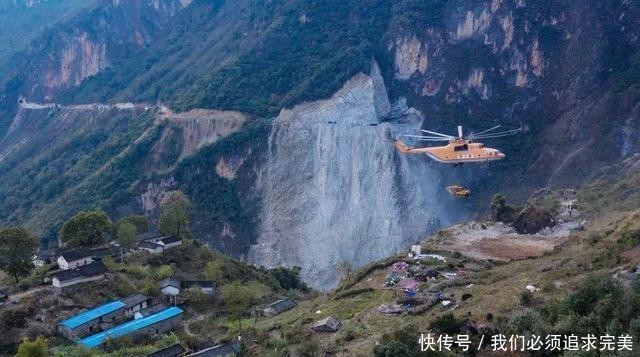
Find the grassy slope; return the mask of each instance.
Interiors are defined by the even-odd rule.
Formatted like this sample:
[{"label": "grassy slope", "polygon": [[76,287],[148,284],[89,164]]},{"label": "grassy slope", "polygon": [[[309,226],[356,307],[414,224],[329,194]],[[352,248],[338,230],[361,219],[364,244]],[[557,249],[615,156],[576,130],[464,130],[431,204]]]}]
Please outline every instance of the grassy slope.
[{"label": "grassy slope", "polygon": [[[579,193],[585,200],[580,203],[589,211],[587,230],[574,232],[567,241],[541,257],[499,264],[464,259],[463,277],[454,287],[443,290],[443,296],[454,298],[461,305],[452,313],[459,318],[469,318],[477,322],[479,326],[505,326],[504,321],[515,312],[527,311],[528,307],[540,312],[567,298],[588,276],[599,273],[611,276],[614,272],[624,269],[632,269],[640,263],[640,248],[634,240],[629,241],[630,233],[640,229],[640,205],[636,196],[624,202],[613,203],[610,199],[611,195],[621,195],[620,189],[637,180],[640,175],[638,171],[615,183],[604,184],[600,181],[584,186]],[[393,290],[381,289],[391,258],[385,262],[376,263],[352,275],[351,282],[331,293],[303,302],[295,309],[273,318],[262,321],[260,326],[266,330],[283,329],[285,335],[292,329],[290,341],[305,346],[307,337],[317,341],[321,350],[345,353],[356,356],[370,356],[374,346],[382,340],[385,334],[392,334],[406,326],[418,326],[421,331],[425,332],[432,321],[446,313],[442,305],[437,305],[421,315],[413,316],[404,314],[400,317],[390,317],[377,313],[373,308],[384,303],[393,303],[400,293]],[[332,315],[343,321],[342,329],[337,334],[311,335],[309,331],[310,323],[328,315]],[[542,290],[535,294],[532,304],[524,306],[521,300],[521,296],[527,284],[534,284]],[[457,271],[454,267],[463,259],[448,254],[448,264],[433,266],[446,271]],[[428,251],[436,252],[438,240],[447,238],[436,236],[422,244]],[[375,289],[344,298],[338,298],[346,291],[356,291],[367,288]],[[498,317],[492,324],[486,320],[488,312]],[[459,302],[465,292],[474,295],[469,300]],[[552,329],[562,329],[564,321],[559,321],[558,325],[545,327]],[[475,284],[470,288],[466,286],[471,283]]]}]

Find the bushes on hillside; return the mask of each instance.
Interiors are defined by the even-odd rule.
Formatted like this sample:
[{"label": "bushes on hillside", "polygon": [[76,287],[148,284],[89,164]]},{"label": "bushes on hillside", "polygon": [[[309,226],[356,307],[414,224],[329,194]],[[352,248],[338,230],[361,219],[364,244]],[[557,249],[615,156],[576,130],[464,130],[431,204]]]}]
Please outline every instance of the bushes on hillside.
[{"label": "bushes on hillside", "polygon": [[275,268],[269,270],[270,274],[277,280],[280,285],[280,287],[286,290],[295,289],[307,290],[308,288],[306,284],[300,279],[300,267],[296,266],[290,269],[282,267]]},{"label": "bushes on hillside", "polygon": [[492,199],[490,209],[491,218],[495,221],[498,221],[506,223],[510,223],[514,221],[516,216],[516,209],[513,207],[506,204],[506,200],[504,196],[500,194],[496,194]]},{"label": "bushes on hillside", "polygon": [[496,327],[503,333],[524,335],[529,334],[543,335],[550,334],[586,336],[588,334],[601,335],[608,334],[617,336],[622,334],[637,335],[640,324],[640,281],[629,287],[625,287],[618,281],[608,276],[602,275],[591,275],[573,293],[563,300],[547,302],[539,312],[528,308],[523,310],[516,311],[505,317],[501,317],[496,323]]},{"label": "bushes on hillside", "polygon": [[545,228],[555,225],[555,222],[550,212],[540,206],[532,205],[528,205],[519,212],[513,224],[516,231],[521,234],[534,234]]}]

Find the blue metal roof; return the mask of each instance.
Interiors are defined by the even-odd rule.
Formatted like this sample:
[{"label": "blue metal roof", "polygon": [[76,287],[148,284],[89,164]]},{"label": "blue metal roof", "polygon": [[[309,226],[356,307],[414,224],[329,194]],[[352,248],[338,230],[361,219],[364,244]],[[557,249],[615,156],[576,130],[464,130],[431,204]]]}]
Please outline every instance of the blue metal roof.
[{"label": "blue metal roof", "polygon": [[74,329],[90,321],[98,318],[114,311],[126,305],[120,301],[113,301],[96,307],[74,316],[66,320],[60,322],[59,324],[71,329]]},{"label": "blue metal roof", "polygon": [[78,343],[90,348],[98,346],[103,343],[106,339],[124,336],[140,329],[170,318],[177,316],[183,312],[180,308],[174,307],[170,307],[155,314],[145,317],[127,322],[104,331],[79,340]]}]

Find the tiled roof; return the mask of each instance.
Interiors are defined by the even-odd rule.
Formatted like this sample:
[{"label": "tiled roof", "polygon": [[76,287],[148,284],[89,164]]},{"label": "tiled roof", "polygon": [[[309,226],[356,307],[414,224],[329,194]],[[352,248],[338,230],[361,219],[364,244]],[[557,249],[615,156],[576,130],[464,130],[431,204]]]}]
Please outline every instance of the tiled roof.
[{"label": "tiled roof", "polygon": [[96,261],[89,264],[78,267],[78,268],[60,271],[52,276],[60,281],[66,281],[74,279],[80,277],[84,277],[93,276],[105,273],[108,271],[107,267],[100,261]]},{"label": "tiled roof", "polygon": [[91,257],[92,255],[89,249],[85,248],[78,248],[76,249],[70,250],[62,253],[61,256],[68,262],[79,260],[85,258]]},{"label": "tiled roof", "polygon": [[142,303],[148,300],[148,298],[145,294],[137,293],[135,294],[127,297],[121,300],[124,304],[128,307],[134,306]]}]

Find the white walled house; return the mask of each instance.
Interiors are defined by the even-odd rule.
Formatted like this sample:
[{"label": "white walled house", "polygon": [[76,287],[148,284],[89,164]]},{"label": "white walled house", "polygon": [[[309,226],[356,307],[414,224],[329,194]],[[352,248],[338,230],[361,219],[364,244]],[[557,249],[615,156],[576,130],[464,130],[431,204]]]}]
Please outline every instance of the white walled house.
[{"label": "white walled house", "polygon": [[148,252],[152,254],[157,254],[162,253],[166,250],[174,247],[182,245],[182,239],[177,236],[154,236],[154,237],[143,240],[138,243],[138,250]]},{"label": "white walled house", "polygon": [[83,265],[77,268],[63,270],[53,275],[51,281],[53,286],[57,288],[62,288],[78,284],[99,280],[105,278],[107,271],[106,267],[102,262],[98,261],[89,264]]},{"label": "white walled house", "polygon": [[160,244],[148,241],[143,241],[145,242],[140,242],[138,245],[138,250],[148,252],[152,254],[158,254],[163,252],[164,251],[164,247]]},{"label": "white walled house", "polygon": [[62,253],[57,259],[57,264],[61,270],[65,270],[77,268],[84,265],[90,264],[93,262],[92,255],[91,251],[85,248],[80,248],[72,250]]},{"label": "white walled house", "polygon": [[175,296],[179,295],[181,286],[180,280],[179,280],[175,278],[168,278],[163,280],[159,283],[160,287],[160,288],[162,295],[175,297]]},{"label": "white walled house", "polygon": [[180,237],[176,236],[169,236],[158,240],[157,243],[163,246],[165,250],[174,247],[179,246],[182,244],[182,240]]}]

